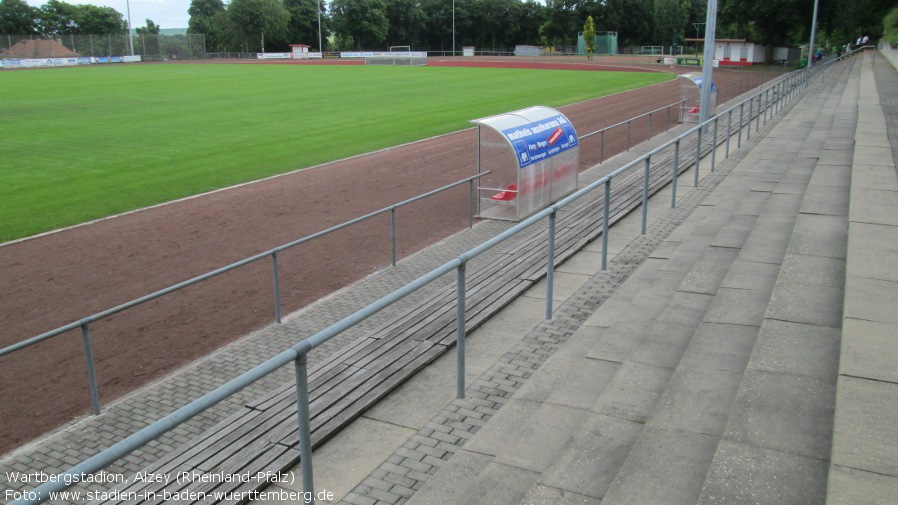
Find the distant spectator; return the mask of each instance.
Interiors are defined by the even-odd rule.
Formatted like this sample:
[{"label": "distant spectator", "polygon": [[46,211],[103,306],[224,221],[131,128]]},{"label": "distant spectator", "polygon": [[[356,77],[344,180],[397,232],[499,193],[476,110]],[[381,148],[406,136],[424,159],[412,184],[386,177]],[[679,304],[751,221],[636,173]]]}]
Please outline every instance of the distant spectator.
[{"label": "distant spectator", "polygon": [[869,40],[868,36],[864,35],[862,38],[862,44],[865,46],[869,44]]}]

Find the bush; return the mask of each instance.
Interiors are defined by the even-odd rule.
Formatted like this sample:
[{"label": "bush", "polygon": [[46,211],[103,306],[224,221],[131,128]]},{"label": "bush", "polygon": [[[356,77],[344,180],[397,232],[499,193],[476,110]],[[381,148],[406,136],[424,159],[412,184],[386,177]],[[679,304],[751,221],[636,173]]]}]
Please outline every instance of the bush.
[{"label": "bush", "polygon": [[883,24],[884,29],[883,36],[888,43],[894,47],[898,44],[898,6],[889,12],[884,19]]}]

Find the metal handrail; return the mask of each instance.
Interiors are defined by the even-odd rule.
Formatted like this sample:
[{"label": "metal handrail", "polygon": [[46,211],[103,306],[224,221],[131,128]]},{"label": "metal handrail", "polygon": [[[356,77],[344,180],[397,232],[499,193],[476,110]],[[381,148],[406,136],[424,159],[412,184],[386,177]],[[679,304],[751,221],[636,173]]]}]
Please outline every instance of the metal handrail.
[{"label": "metal handrail", "polygon": [[[680,142],[698,132],[695,171],[696,186],[698,179],[702,131],[713,125],[716,134],[718,120],[726,113],[730,119],[737,106],[742,111],[747,101],[751,106],[757,98],[759,105],[757,113],[760,118],[762,95],[767,97],[763,113],[783,111],[785,101],[798,97],[819,74],[822,78],[825,69],[840,57],[812,70],[808,67],[788,74],[777,82],[690,129],[671,140],[608,174],[494,237],[317,333],[151,424],[30,491],[21,492],[21,498],[11,502],[16,505],[41,503],[49,498],[49,493],[64,490],[74,484],[72,477],[94,473],[251,384],[293,361],[296,373],[298,414],[302,483],[305,496],[314,496],[308,387],[308,353],[325,342],[453,270],[457,271],[457,320],[456,324],[457,348],[457,396],[464,397],[465,279],[466,264],[475,257],[548,218],[550,234],[547,255],[547,317],[552,313],[552,277],[554,261],[554,226],[558,211],[589,193],[604,187],[602,238],[602,270],[606,269],[611,181],[640,164],[644,164],[646,172],[643,189],[643,223],[642,234],[646,234],[645,217],[647,212],[648,170],[653,156],[672,146],[676,147],[673,171],[674,207]],[[750,113],[747,123],[739,119],[739,136],[744,125],[751,131],[753,117]],[[710,171],[714,172],[715,150],[719,140],[714,136]],[[729,151],[729,138],[734,134],[727,123],[727,155]],[[769,91],[775,88],[774,102],[769,101]]]},{"label": "metal handrail", "polygon": [[[391,214],[391,265],[396,266],[396,231],[395,210],[409,204],[466,183],[471,184],[470,207],[473,207],[473,181],[491,173],[487,171],[479,174],[356,218],[241,260],[94,314],[0,349],[0,359],[4,356],[39,343],[54,337],[81,328],[84,344],[93,414],[98,415],[100,411],[99,395],[94,367],[89,325],[97,321],[222,274],[270,256],[272,260],[274,291],[275,321],[281,324],[278,254],[293,247],[366,220],[390,212]],[[670,108],[682,104],[685,99],[664,107],[660,107],[611,126],[579,136],[578,140],[582,140],[596,134],[602,134],[601,157],[604,158],[604,131],[611,129],[663,110],[668,109],[668,125]],[[469,207],[469,227],[473,225],[473,210]],[[629,150],[629,128],[627,148]],[[494,189],[494,191],[505,191],[505,189]],[[489,189],[480,187],[479,190]]]},{"label": "metal handrail", "polygon": [[600,142],[599,163],[604,163],[604,139],[606,130],[607,131],[627,124],[626,149],[628,152],[630,148],[630,134],[632,121],[648,116],[648,126],[646,138],[650,140],[652,129],[652,115],[663,110],[667,109],[665,132],[669,131],[670,125],[670,109],[675,106],[680,107],[687,99],[683,99],[670,104],[644,113],[615,124],[606,127],[599,130],[582,135],[578,140],[582,140],[595,135],[600,135]]},{"label": "metal handrail", "polygon": [[473,181],[490,173],[487,171],[455,182],[323,230],[246,258],[184,281],[72,322],[41,334],[0,349],[0,357],[4,356],[44,341],[64,333],[81,328],[84,341],[91,392],[93,413],[98,415],[100,408],[90,341],[89,325],[107,317],[233,270],[270,256],[273,262],[275,299],[275,321],[281,323],[277,269],[277,254],[296,246],[374,217],[391,212],[392,266],[396,264],[396,231],[395,213],[397,209],[464,184],[469,184],[469,226],[473,226]]},{"label": "metal handrail", "polygon": [[669,105],[658,108],[633,117],[626,120],[583,135],[580,138],[581,140],[594,135],[602,133],[605,131],[627,124],[633,121],[660,111],[666,109],[679,105],[686,101],[686,98],[670,104]]}]

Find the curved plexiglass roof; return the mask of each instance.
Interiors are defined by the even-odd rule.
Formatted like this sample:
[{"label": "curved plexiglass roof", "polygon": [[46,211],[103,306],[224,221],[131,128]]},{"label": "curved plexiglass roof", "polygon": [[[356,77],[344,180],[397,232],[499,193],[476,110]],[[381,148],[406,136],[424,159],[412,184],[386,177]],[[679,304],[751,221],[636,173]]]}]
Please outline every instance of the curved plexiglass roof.
[{"label": "curved plexiglass roof", "polygon": [[[698,89],[702,88],[703,77],[701,72],[692,72],[688,73],[679,75],[680,78],[686,79],[692,82]],[[715,84],[712,79],[711,86],[711,90],[715,92],[717,88]]]},{"label": "curved plexiglass roof", "polygon": [[561,152],[579,147],[575,129],[568,119],[560,112],[547,106],[534,106],[525,109],[484,118],[472,120],[471,123],[491,128],[502,136],[516,155],[521,168],[552,157]]},{"label": "curved plexiglass roof", "polygon": [[552,108],[544,106],[534,106],[528,108],[489,117],[471,120],[471,124],[480,124],[491,128],[500,132],[500,133],[508,129],[538,121],[555,117],[562,114],[558,111]]}]

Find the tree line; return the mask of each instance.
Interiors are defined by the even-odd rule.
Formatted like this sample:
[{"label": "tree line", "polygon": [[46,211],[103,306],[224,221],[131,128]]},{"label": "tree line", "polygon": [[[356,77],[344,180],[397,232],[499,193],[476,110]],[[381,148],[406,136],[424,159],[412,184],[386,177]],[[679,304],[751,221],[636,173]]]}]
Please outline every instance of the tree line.
[{"label": "tree line", "polygon": [[121,13],[110,7],[104,7],[88,4],[74,5],[58,0],[50,0],[39,8],[32,7],[23,0],[0,0],[0,33],[15,35],[38,35],[46,37],[54,37],[64,35],[102,35],[127,33],[127,23]]},{"label": "tree line", "polygon": [[[483,50],[512,48],[519,44],[551,46],[559,50],[575,46],[588,16],[593,19],[596,32],[615,31],[621,47],[647,45],[675,46],[686,45],[686,38],[703,38],[707,0],[544,0],[400,0],[229,0],[191,0],[188,33],[205,35],[207,52],[286,51],[290,43],[305,43],[316,49],[333,50],[361,49],[378,50],[397,45],[409,45],[415,50],[460,52],[462,46],[474,46]],[[717,38],[742,38],[770,46],[806,43],[809,38],[813,4],[812,0],[718,0]],[[24,0],[0,0],[0,33],[50,35],[125,33],[128,27],[121,14],[111,8],[88,5],[71,5],[59,0],[50,0],[39,8],[30,7]],[[884,34],[884,22],[895,0],[820,0],[817,39],[823,47],[840,46],[863,35],[876,39]],[[319,48],[319,17],[323,49]],[[148,20],[146,30],[159,27]]]}]

